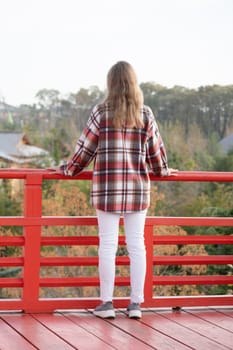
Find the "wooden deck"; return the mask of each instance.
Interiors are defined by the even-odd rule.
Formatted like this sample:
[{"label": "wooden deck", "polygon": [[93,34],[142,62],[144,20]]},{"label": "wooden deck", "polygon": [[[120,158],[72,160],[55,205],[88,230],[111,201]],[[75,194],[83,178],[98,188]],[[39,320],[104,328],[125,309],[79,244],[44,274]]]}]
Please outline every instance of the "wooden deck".
[{"label": "wooden deck", "polygon": [[169,309],[145,309],[141,320],[129,320],[123,310],[117,310],[116,320],[104,320],[94,317],[90,311],[86,310],[56,312],[52,314],[25,314],[13,312],[0,313],[0,350],[30,350],[34,349],[45,350],[69,350],[73,349],[88,350],[108,349],[139,350],[155,349],[164,350],[185,350],[189,349],[202,350],[220,350],[233,349],[233,307],[220,307],[218,308],[186,308],[181,311],[173,311]]}]

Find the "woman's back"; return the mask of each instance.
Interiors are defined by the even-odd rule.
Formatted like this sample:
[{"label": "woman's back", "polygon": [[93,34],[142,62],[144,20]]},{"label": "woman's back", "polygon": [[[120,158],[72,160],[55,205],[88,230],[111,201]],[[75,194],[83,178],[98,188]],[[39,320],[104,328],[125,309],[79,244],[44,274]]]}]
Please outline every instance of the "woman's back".
[{"label": "woman's back", "polygon": [[[92,202],[95,208],[106,211],[125,212],[129,212],[143,210],[149,206],[149,194],[150,186],[148,170],[148,158],[154,155],[147,153],[152,151],[148,147],[148,142],[153,138],[153,147],[155,144],[155,130],[157,126],[150,108],[144,106],[140,109],[144,127],[140,128],[117,128],[112,126],[112,110],[105,104],[96,107],[96,124],[99,124],[98,146],[93,174],[93,179]],[[156,149],[153,153],[157,152],[162,145],[158,145]],[[156,167],[161,167],[158,164],[158,159],[156,159]]]}]

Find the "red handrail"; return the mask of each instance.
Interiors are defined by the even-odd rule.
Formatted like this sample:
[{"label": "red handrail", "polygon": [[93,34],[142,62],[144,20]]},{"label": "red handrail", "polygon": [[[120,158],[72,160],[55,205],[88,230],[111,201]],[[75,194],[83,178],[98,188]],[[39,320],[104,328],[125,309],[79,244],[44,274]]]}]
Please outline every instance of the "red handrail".
[{"label": "red handrail", "polygon": [[[0,257],[0,267],[17,267],[22,268],[22,277],[0,277],[0,288],[21,288],[22,296],[16,299],[0,299],[0,310],[22,310],[26,312],[51,312],[56,309],[92,308],[96,306],[99,298],[40,298],[40,288],[46,287],[51,288],[55,287],[84,286],[99,286],[98,276],[79,276],[75,278],[65,277],[40,277],[40,268],[44,266],[96,266],[98,262],[98,257],[41,257],[41,247],[45,246],[84,245],[98,245],[98,236],[90,236],[42,237],[41,232],[43,226],[63,226],[67,225],[84,226],[97,226],[96,217],[61,216],[57,217],[42,216],[42,181],[54,179],[61,180],[72,180],[76,179],[91,180],[93,174],[89,171],[85,171],[73,178],[52,174],[48,170],[38,169],[0,169],[0,179],[24,179],[24,212],[23,216],[0,217],[0,226],[23,226],[23,236],[0,236],[0,246],[15,246],[22,247],[22,257]],[[213,264],[218,265],[233,264],[233,255],[205,256],[154,256],[154,245],[217,244],[233,244],[233,235],[223,236],[154,236],[154,226],[158,225],[175,226],[233,226],[233,218],[229,217],[148,217],[146,221],[145,234],[145,242],[147,250],[147,271],[145,289],[145,307],[184,306],[233,305],[233,295],[203,296],[177,296],[157,297],[153,295],[153,287],[158,285],[221,284],[229,285],[233,283],[233,277],[229,275],[165,276],[154,276],[154,265],[202,265]],[[186,182],[190,181],[197,182],[211,181],[220,182],[233,182],[233,172],[178,172],[176,177],[166,177],[162,178],[151,175],[151,181],[179,181]],[[118,286],[129,286],[129,277],[118,277],[114,283]],[[125,307],[128,303],[128,298],[116,298],[115,303],[116,307]],[[127,257],[118,256],[116,260],[117,265],[128,265],[129,261]],[[119,236],[119,245],[125,245],[124,237]]]}]

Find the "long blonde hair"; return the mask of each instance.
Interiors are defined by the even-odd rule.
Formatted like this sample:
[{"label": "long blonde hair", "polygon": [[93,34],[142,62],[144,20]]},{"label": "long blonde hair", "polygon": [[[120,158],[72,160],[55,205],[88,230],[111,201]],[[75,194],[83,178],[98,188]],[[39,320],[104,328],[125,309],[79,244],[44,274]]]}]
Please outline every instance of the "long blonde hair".
[{"label": "long blonde hair", "polygon": [[144,126],[143,120],[140,111],[143,105],[143,95],[141,90],[137,82],[136,74],[132,66],[128,62],[122,61],[118,61],[109,71],[107,77],[107,96],[104,102],[109,105],[112,110],[112,126],[115,128],[122,128],[126,127],[133,128],[140,128]]}]

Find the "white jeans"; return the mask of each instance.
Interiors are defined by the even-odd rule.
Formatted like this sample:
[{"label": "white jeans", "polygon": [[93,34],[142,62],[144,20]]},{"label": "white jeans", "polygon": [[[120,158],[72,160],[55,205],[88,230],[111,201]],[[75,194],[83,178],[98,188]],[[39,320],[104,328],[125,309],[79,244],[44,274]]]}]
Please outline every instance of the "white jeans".
[{"label": "white jeans", "polygon": [[[120,214],[97,210],[98,223],[99,227],[99,267],[100,289],[100,298],[103,302],[112,301],[114,288],[115,272],[115,260],[118,243],[119,222]],[[136,212],[123,214],[127,248],[130,260],[130,268],[131,302],[140,303],[144,301],[144,287],[146,268],[146,253],[144,241],[144,230],[146,214],[146,210]]]}]

